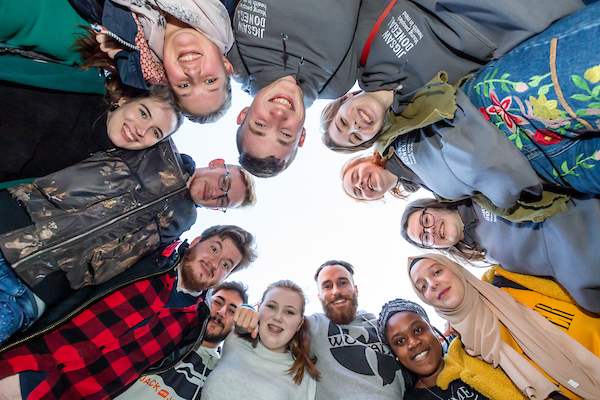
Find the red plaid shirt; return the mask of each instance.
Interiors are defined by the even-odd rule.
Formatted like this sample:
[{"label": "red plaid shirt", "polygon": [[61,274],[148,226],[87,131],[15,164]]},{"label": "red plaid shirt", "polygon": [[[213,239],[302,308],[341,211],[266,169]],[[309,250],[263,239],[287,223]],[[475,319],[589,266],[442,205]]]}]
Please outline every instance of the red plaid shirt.
[{"label": "red plaid shirt", "polygon": [[[48,378],[30,394],[29,399],[103,399],[117,393],[140,376],[146,369],[170,353],[177,345],[198,323],[197,306],[182,308],[164,308],[175,285],[175,274],[172,273],[126,286],[96,303],[56,330],[0,355],[0,379],[26,370],[49,372]],[[134,329],[144,321],[148,322]]]}]

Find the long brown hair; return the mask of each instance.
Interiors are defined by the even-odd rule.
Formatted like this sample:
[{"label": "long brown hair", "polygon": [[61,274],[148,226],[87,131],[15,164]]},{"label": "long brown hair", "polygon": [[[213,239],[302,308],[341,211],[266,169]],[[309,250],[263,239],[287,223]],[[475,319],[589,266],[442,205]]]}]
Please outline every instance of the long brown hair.
[{"label": "long brown hair", "polygon": [[427,250],[437,250],[443,254],[447,254],[458,260],[462,260],[470,263],[485,260],[486,251],[477,244],[471,248],[462,241],[459,241],[456,245],[443,249],[435,249],[423,246],[422,243],[418,243],[412,240],[407,234],[408,224],[408,220],[413,213],[421,211],[427,208],[434,209],[440,209],[452,211],[456,210],[459,205],[472,205],[471,200],[466,200],[455,202],[440,202],[435,199],[427,198],[423,198],[414,201],[408,204],[405,209],[401,219],[401,236],[408,242],[419,248]]},{"label": "long brown hair", "polygon": [[[305,370],[316,379],[320,378],[320,373],[315,365],[317,361],[316,357],[310,358],[310,333],[308,320],[304,319],[303,324],[288,344],[291,353],[294,359],[294,363],[287,372],[295,375],[293,379],[295,384],[298,385],[302,382]],[[303,291],[295,282],[288,280],[280,280],[269,285],[263,294],[261,302],[263,302],[268,292],[275,288],[280,288],[289,290],[298,294],[302,301],[302,306],[301,313],[304,314],[306,299]]]},{"label": "long brown hair", "polygon": [[83,26],[78,26],[86,31],[88,35],[80,34],[73,44],[73,46],[80,54],[84,64],[79,67],[85,70],[95,67],[106,70],[112,74],[118,75],[117,62],[108,56],[108,54],[102,51],[99,44],[96,40],[97,33],[89,27]]},{"label": "long brown hair", "polygon": [[324,108],[321,114],[320,122],[320,126],[322,133],[322,140],[326,147],[335,152],[349,154],[371,148],[381,134],[381,130],[372,138],[367,141],[355,146],[345,147],[347,146],[341,146],[333,142],[328,130],[337,113],[342,105],[347,101],[353,96],[362,93],[362,89],[357,91],[350,92],[328,103]]},{"label": "long brown hair", "polygon": [[[348,170],[353,167],[362,163],[372,163],[384,169],[388,161],[380,155],[376,149],[372,155],[355,157],[346,162],[342,168],[341,173],[341,179],[343,180]],[[395,197],[399,199],[405,199],[416,190],[406,186],[399,180],[394,187],[387,192],[391,193]],[[372,200],[356,199],[346,192],[347,195],[353,199],[360,202],[381,200],[384,196]]]}]

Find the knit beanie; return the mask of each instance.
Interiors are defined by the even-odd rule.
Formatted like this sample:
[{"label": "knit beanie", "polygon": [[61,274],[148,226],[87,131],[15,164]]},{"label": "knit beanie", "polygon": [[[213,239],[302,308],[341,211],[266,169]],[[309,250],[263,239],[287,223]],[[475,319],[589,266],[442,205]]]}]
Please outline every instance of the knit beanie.
[{"label": "knit beanie", "polygon": [[431,325],[428,317],[424,309],[418,304],[412,301],[403,299],[395,299],[384,304],[380,313],[378,321],[378,332],[383,343],[389,346],[389,344],[385,336],[385,330],[388,320],[395,314],[399,312],[406,311],[413,312],[423,317],[427,323]]}]

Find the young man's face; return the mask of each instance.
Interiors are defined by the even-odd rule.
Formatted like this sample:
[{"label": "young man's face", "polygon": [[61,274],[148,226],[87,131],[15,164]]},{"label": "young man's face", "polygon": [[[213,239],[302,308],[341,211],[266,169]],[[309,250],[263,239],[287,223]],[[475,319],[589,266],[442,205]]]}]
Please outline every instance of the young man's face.
[{"label": "young man's face", "polygon": [[[202,168],[197,168],[187,184],[191,194],[192,199],[196,205],[213,209],[223,209],[222,205],[226,204],[228,209],[239,207],[244,201],[246,194],[246,185],[244,177],[238,169],[229,165],[226,171],[224,160],[217,159],[210,162],[208,167]],[[229,189],[226,194],[227,185],[229,185]],[[229,178],[226,177],[229,172]]]},{"label": "young man's face", "polygon": [[358,294],[358,290],[356,285],[354,285],[352,276],[348,270],[340,265],[328,265],[321,270],[317,279],[317,283],[319,292],[318,297],[321,302],[326,315],[331,321],[337,324],[349,324],[356,316],[358,304],[357,298]]},{"label": "young man's face", "polygon": [[257,93],[250,107],[244,108],[240,113],[237,120],[238,126],[243,123],[242,144],[242,151],[256,158],[265,158],[271,156],[281,160],[286,160],[297,147],[302,147],[305,136],[304,122],[305,118],[305,110],[302,91],[292,76],[287,76],[277,80],[264,88]]},{"label": "young man's face", "polygon": [[175,93],[180,107],[189,113],[196,115],[208,115],[221,107],[227,95],[226,90],[228,75],[233,73],[233,68],[225,56],[221,54],[217,46],[202,34],[195,29],[187,27],[179,29],[165,36],[163,63],[170,86]]},{"label": "young man's face", "polygon": [[201,242],[199,237],[194,239],[183,258],[179,270],[181,280],[180,286],[189,290],[200,291],[216,286],[222,282],[241,261],[242,257],[241,253],[232,240],[226,237],[222,239],[218,236],[213,236]]},{"label": "young man's face", "polygon": [[211,314],[206,328],[206,332],[203,341],[210,343],[217,344],[224,340],[231,331],[233,327],[233,316],[237,307],[239,307],[243,302],[238,292],[234,290],[227,290],[223,289],[213,294],[211,301]]}]

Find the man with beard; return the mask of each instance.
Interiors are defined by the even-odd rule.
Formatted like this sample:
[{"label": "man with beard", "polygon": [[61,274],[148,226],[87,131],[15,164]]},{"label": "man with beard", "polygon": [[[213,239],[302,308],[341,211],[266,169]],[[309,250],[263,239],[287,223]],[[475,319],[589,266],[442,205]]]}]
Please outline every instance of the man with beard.
[{"label": "man with beard", "polygon": [[237,282],[224,282],[215,288],[211,301],[211,311],[210,316],[203,339],[199,348],[192,352],[172,369],[156,375],[142,375],[134,385],[116,399],[121,400],[154,399],[193,400],[199,400],[206,378],[215,367],[220,358],[220,349],[219,345],[233,329],[233,316],[237,307],[248,302],[248,297],[244,286]]},{"label": "man with beard", "polygon": [[27,332],[4,346],[0,352],[0,399],[43,398],[107,398],[117,395],[144,373],[155,373],[171,369],[190,352],[201,337],[210,318],[209,289],[221,283],[229,274],[248,267],[255,258],[254,237],[246,231],[232,224],[208,228],[184,251],[186,246],[172,245],[141,260],[125,272],[105,283],[87,291],[79,290],[73,296],[80,296],[70,310],[64,311],[74,299],[66,299],[58,310],[49,310]]},{"label": "man with beard", "polygon": [[346,398],[371,400],[376,399],[401,399],[405,391],[405,383],[403,370],[388,347],[382,343],[377,330],[377,319],[374,314],[358,311],[358,289],[353,280],[354,268],[345,261],[331,260],[326,262],[317,269],[315,276],[319,292],[318,297],[326,314],[318,313],[304,317],[310,326],[311,336],[311,353],[318,358],[317,365],[322,377],[317,383],[316,398],[323,399],[335,399]]}]

